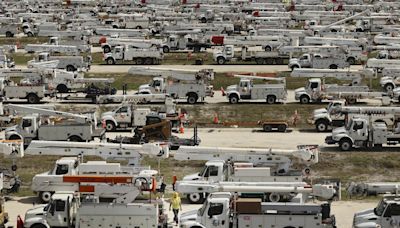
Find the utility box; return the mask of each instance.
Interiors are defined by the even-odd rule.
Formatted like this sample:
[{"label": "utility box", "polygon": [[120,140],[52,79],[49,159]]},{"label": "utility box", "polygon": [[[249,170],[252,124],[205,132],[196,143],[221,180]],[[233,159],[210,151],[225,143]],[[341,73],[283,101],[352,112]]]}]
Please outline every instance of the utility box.
[{"label": "utility box", "polygon": [[133,110],[133,116],[134,120],[133,122],[135,126],[145,126],[146,124],[146,116],[151,113],[150,109],[146,108],[140,108]]},{"label": "utility box", "polygon": [[387,133],[388,135],[387,127],[385,123],[377,122],[378,123],[373,123],[372,126],[373,130],[372,128],[373,135],[372,133],[373,140],[373,144],[375,145],[380,144],[386,144],[387,142]]}]

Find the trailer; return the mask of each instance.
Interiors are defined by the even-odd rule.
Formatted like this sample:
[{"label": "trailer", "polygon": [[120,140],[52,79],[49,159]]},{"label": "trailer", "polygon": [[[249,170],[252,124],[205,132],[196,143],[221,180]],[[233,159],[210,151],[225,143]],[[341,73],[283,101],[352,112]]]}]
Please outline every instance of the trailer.
[{"label": "trailer", "polygon": [[[369,86],[360,85],[362,78],[373,78],[375,74],[370,70],[355,71],[335,69],[296,69],[291,73],[291,77],[304,77],[311,78],[308,81],[306,86],[295,90],[295,99],[299,101],[303,104],[306,104],[312,102],[320,102],[324,99],[345,99],[350,104],[356,103],[358,99],[383,97],[383,93],[370,91]],[[334,78],[344,80],[351,80],[350,85],[325,84],[325,78]]]},{"label": "trailer", "polygon": [[141,49],[133,47],[129,45],[123,46],[116,46],[111,52],[103,54],[103,61],[108,64],[112,65],[120,62],[123,63],[127,61],[133,61],[137,65],[155,65],[160,64],[163,58],[163,52],[158,49],[151,48],[149,49]]},{"label": "trailer", "polygon": [[[242,100],[265,100],[269,104],[273,104],[279,101],[285,101],[287,96],[286,83],[285,78],[262,77],[258,76],[236,75],[233,77],[240,77],[239,85],[232,85],[227,87],[226,91],[222,91],[224,96],[226,96],[231,104],[235,104]],[[277,81],[281,83],[275,84],[253,84],[253,80],[257,80]]]},{"label": "trailer", "polygon": [[146,75],[157,76],[148,84],[139,86],[138,94],[156,94],[165,93],[176,99],[187,99],[188,104],[194,104],[200,101],[203,102],[207,96],[214,96],[213,86],[209,84],[214,78],[214,72],[210,69],[203,69],[199,71],[191,70],[174,70],[159,68],[131,67],[128,72],[131,74],[140,75]]},{"label": "trailer", "polygon": [[212,227],[215,223],[222,224],[218,227],[232,227],[236,228],[253,227],[272,227],[276,226],[289,227],[294,227],[299,225],[310,228],[336,227],[334,215],[330,216],[330,204],[324,203],[320,205],[316,204],[300,203],[264,203],[257,199],[247,199],[239,198],[233,201],[235,195],[227,192],[210,193],[210,195],[198,211],[192,211],[185,214],[180,218],[181,227],[188,228],[202,227],[200,228]]},{"label": "trailer", "polygon": [[216,49],[213,53],[213,59],[217,64],[222,65],[228,62],[243,61],[253,61],[258,64],[263,65],[264,64],[270,65],[274,64],[281,65],[283,64],[285,60],[289,59],[289,56],[283,55],[276,51],[249,51],[247,46],[242,46],[240,54],[238,57],[235,57],[235,45],[224,45],[222,50]]}]

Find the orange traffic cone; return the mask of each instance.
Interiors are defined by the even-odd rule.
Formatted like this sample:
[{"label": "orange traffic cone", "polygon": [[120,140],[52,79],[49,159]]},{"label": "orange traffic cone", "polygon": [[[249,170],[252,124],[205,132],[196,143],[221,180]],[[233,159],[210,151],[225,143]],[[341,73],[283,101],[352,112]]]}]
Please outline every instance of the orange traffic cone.
[{"label": "orange traffic cone", "polygon": [[182,134],[184,133],[184,129],[183,124],[181,121],[179,129],[179,133]]},{"label": "orange traffic cone", "polygon": [[213,123],[215,124],[219,124],[218,114],[216,112],[214,115]]}]

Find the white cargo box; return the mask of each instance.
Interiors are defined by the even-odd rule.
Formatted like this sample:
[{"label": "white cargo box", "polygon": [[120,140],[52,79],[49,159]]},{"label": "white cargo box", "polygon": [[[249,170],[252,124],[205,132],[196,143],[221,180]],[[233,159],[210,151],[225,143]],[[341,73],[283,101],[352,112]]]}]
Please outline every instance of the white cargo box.
[{"label": "white cargo box", "polygon": [[121,167],[119,163],[108,163],[104,161],[88,161],[87,163],[83,163],[79,165],[79,174],[102,174],[113,173],[117,173],[121,171]]},{"label": "white cargo box", "polygon": [[137,126],[145,126],[146,124],[146,116],[151,113],[151,110],[147,108],[138,108],[133,111],[134,125]]},{"label": "white cargo box", "polygon": [[237,177],[261,177],[270,176],[271,170],[270,172],[270,168],[266,167],[255,167],[253,168],[235,168],[234,170],[236,178]]}]

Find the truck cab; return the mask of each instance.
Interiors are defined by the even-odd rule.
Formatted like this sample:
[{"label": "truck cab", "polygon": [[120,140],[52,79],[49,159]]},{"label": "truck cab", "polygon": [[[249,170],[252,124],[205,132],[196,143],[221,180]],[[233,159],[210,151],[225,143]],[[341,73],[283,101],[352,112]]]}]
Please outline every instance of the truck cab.
[{"label": "truck cab", "polygon": [[72,192],[60,192],[52,195],[50,202],[46,205],[42,205],[31,209],[26,212],[24,222],[24,227],[28,228],[32,228],[36,227],[40,224],[44,227],[69,227],[74,226],[75,218],[77,211],[79,207],[79,198]]},{"label": "truck cab", "polygon": [[339,100],[334,100],[329,103],[327,108],[323,108],[314,110],[312,118],[308,121],[311,124],[315,125],[317,131],[319,132],[323,132],[327,131],[329,126],[335,126],[339,127],[343,126],[345,118],[345,115],[339,111],[341,107],[345,106],[345,101]]},{"label": "truck cab", "polygon": [[102,116],[102,122],[105,123],[105,129],[108,131],[115,131],[119,127],[129,127],[144,126],[146,123],[146,116],[152,111],[148,108],[135,108],[131,105],[121,105],[112,111],[103,113]]},{"label": "truck cab", "polygon": [[216,160],[214,161],[208,161],[200,172],[195,174],[185,176],[183,179],[185,181],[190,181],[205,180],[211,182],[209,183],[223,181],[225,180],[226,167],[227,168],[225,161],[221,160]]},{"label": "truck cab", "polygon": [[103,56],[103,60],[106,61],[107,64],[111,65],[115,64],[117,60],[123,60],[124,58],[125,47],[123,46],[116,46],[112,51],[104,54]]},{"label": "truck cab", "polygon": [[251,90],[253,86],[253,81],[249,79],[241,78],[238,85],[231,85],[227,87],[226,91],[226,95],[228,98],[230,103],[236,103],[241,99],[251,99]]},{"label": "truck cab", "polygon": [[6,139],[11,140],[19,140],[23,139],[25,145],[27,146],[33,139],[37,138],[37,134],[40,123],[38,115],[29,115],[23,117],[19,124],[5,129],[5,135]]},{"label": "truck cab", "polygon": [[235,51],[234,49],[234,45],[226,45],[221,49],[223,50],[217,50],[213,52],[213,59],[218,63],[216,64],[222,65],[229,61],[233,58],[234,58]]},{"label": "truck cab", "polygon": [[310,102],[311,101],[318,101],[320,98],[322,90],[322,83],[321,79],[317,78],[312,78],[310,79],[309,79],[305,87],[302,87],[295,90],[295,100],[299,100],[301,104],[306,104]]},{"label": "truck cab", "polygon": [[150,83],[139,86],[139,94],[147,94],[162,93],[165,89],[165,78],[159,77],[154,77]]},{"label": "truck cab", "polygon": [[354,215],[353,222],[353,228],[379,227],[386,228],[390,228],[390,227],[394,228],[400,226],[400,199],[398,196],[390,195],[384,197],[378,204],[374,209],[370,209],[359,212]]}]

